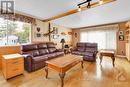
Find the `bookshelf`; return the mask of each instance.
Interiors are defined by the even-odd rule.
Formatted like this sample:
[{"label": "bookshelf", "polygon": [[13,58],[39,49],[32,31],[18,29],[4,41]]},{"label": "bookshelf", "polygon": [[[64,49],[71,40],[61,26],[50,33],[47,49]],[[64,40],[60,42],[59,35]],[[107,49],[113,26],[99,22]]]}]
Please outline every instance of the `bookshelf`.
[{"label": "bookshelf", "polygon": [[125,29],[126,33],[125,31],[126,44],[126,56],[129,62],[130,60],[130,22],[129,20],[126,24],[126,31]]}]

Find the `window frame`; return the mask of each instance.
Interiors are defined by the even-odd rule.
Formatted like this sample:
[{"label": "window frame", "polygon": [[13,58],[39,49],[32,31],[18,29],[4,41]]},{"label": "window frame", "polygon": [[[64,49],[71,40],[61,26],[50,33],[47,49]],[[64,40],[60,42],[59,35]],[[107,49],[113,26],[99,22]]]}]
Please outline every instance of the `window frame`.
[{"label": "window frame", "polygon": [[[7,33],[5,33],[6,43],[4,44],[0,44],[0,46],[9,46],[18,45],[27,44],[32,42],[32,24],[30,23],[19,21],[14,21],[6,19],[0,17],[0,19],[1,19],[5,21],[6,21],[5,27],[6,25],[5,29],[6,28],[5,32]],[[30,25],[29,29],[30,27],[29,32],[29,38],[28,36],[29,39],[27,43],[24,43],[20,44],[17,40],[17,43],[15,44],[11,44],[9,43],[9,39],[8,26],[9,21],[13,22],[17,22],[26,23]],[[13,40],[14,41],[10,43],[12,43],[15,41]],[[13,35],[12,33],[11,35]],[[1,30],[0,29],[0,31],[1,31]],[[2,37],[1,36],[1,38],[2,38]],[[12,41],[12,40],[11,39],[11,41]]]}]

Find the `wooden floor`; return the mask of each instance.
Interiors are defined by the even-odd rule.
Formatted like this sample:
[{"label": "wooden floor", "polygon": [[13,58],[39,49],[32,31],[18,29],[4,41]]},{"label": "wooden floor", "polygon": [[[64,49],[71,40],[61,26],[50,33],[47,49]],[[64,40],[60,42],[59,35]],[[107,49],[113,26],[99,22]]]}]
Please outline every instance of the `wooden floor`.
[{"label": "wooden floor", "polygon": [[[130,87],[130,63],[128,62],[124,59],[116,58],[115,64],[115,68],[113,68],[110,58],[104,58],[102,62],[102,66],[100,66],[99,61],[99,59],[97,59],[97,62],[93,63],[89,62],[85,62],[84,64],[84,68],[83,70],[80,65],[81,64],[77,65],[69,71],[67,73],[65,79],[65,83],[64,87]],[[23,75],[18,76],[7,81],[4,78],[2,74],[1,72],[0,74],[0,87],[60,87],[60,79],[57,72],[50,70],[49,71],[49,79],[45,79],[45,71],[42,69],[35,72],[31,73],[24,72],[26,73]]]}]

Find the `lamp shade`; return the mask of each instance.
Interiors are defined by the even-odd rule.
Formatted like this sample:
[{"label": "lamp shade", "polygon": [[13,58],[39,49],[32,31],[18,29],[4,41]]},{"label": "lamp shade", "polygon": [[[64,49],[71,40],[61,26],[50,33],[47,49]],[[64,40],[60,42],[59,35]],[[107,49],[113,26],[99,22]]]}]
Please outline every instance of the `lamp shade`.
[{"label": "lamp shade", "polygon": [[65,43],[65,39],[61,39],[60,43]]}]

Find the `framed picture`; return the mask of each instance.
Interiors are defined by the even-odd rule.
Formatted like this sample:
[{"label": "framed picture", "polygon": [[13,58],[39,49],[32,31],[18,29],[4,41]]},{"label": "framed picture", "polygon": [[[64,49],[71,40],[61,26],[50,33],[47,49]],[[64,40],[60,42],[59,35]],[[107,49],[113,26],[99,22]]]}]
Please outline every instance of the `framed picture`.
[{"label": "framed picture", "polygon": [[40,27],[38,27],[36,28],[37,32],[40,32]]},{"label": "framed picture", "polygon": [[61,32],[61,35],[65,36],[67,34],[65,32]]},{"label": "framed picture", "polygon": [[58,28],[54,27],[53,28],[54,31],[53,34],[58,34]]},{"label": "framed picture", "polygon": [[124,32],[123,31],[119,31],[119,35],[124,35]]},{"label": "framed picture", "polygon": [[68,35],[72,35],[72,32],[68,32]]},{"label": "framed picture", "polygon": [[41,31],[40,27],[37,27],[36,30],[36,37],[38,37],[38,38],[42,36],[43,35],[39,32]]},{"label": "framed picture", "polygon": [[75,38],[77,38],[77,33],[73,34],[75,35]]},{"label": "framed picture", "polygon": [[53,35],[53,37],[52,35],[53,39],[58,39],[59,35]]},{"label": "framed picture", "polygon": [[119,39],[120,41],[124,41],[124,35],[119,35]]},{"label": "framed picture", "polygon": [[41,34],[39,33],[36,34],[37,37],[41,37]]}]

